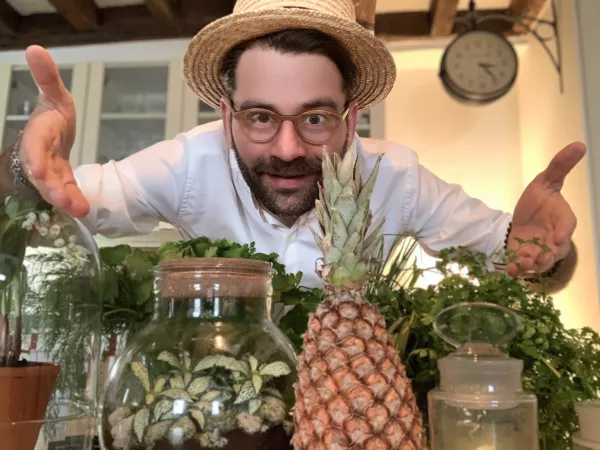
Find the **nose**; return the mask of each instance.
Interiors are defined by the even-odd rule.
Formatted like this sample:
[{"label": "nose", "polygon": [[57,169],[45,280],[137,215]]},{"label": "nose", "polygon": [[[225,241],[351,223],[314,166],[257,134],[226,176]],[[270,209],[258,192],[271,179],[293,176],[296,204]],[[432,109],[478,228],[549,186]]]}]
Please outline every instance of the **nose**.
[{"label": "nose", "polygon": [[286,120],[282,122],[282,124],[278,134],[273,141],[272,151],[272,155],[284,161],[291,161],[300,157],[306,157],[306,151],[303,145],[304,143],[298,134],[292,121]]}]

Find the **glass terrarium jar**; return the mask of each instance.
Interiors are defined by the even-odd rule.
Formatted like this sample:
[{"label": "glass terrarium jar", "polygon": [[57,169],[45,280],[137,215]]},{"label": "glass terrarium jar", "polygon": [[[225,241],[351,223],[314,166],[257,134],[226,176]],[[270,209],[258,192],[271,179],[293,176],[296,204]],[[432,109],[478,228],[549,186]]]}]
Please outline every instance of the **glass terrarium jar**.
[{"label": "glass terrarium jar", "polygon": [[521,378],[524,362],[509,357],[497,348],[501,345],[509,342],[520,329],[519,317],[512,311],[497,305],[482,303],[462,303],[443,310],[435,319],[434,327],[438,335],[459,349],[438,361],[440,373],[440,386],[429,393],[428,404],[431,446],[432,450],[485,450],[489,449],[538,450],[538,417],[536,396],[523,392]]},{"label": "glass terrarium jar", "polygon": [[100,348],[102,309],[100,293],[101,268],[96,244],[89,232],[79,221],[53,209],[46,202],[18,197],[5,197],[0,202],[0,434],[3,450],[45,450],[52,445],[71,444],[82,450],[91,449],[96,434],[98,367]]},{"label": "glass terrarium jar", "polygon": [[101,419],[101,443],[104,449],[116,450],[155,449],[290,449],[292,425],[290,411],[294,403],[293,383],[296,379],[295,356],[291,342],[272,322],[270,317],[273,271],[267,262],[230,258],[191,258],[167,261],[156,265],[154,277],[155,311],[152,321],[132,339],[116,360],[105,383]]}]

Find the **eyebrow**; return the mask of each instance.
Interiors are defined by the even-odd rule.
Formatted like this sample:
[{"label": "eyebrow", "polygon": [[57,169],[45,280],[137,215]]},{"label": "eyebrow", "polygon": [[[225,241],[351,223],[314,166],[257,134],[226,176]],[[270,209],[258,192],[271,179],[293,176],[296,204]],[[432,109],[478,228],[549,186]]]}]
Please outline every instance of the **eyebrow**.
[{"label": "eyebrow", "polygon": [[[333,99],[328,97],[320,98],[302,104],[301,109],[303,111],[305,111],[316,108],[324,108],[322,107],[330,108],[336,111],[340,108]],[[278,113],[277,109],[274,105],[255,100],[247,100],[242,102],[238,110],[243,110],[255,108],[266,109]]]}]

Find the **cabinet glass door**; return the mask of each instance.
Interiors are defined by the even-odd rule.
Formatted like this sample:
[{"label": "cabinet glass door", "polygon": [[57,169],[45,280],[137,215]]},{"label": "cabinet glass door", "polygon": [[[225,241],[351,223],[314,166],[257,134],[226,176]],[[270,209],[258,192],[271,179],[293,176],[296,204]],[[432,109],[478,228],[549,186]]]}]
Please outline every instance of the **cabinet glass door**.
[{"label": "cabinet glass door", "polygon": [[120,160],[136,152],[163,140],[165,136],[168,78],[168,67],[164,66],[157,67],[117,67],[105,69],[99,142],[97,156],[97,163],[105,163],[111,160]]},{"label": "cabinet glass door", "polygon": [[[38,89],[31,74],[27,68],[16,68],[12,70],[6,120],[2,145],[2,149],[6,150],[17,140],[19,132],[24,129],[31,113],[36,105],[38,97]],[[72,78],[73,72],[72,68],[58,69],[66,88],[71,91]]]},{"label": "cabinet glass door", "polygon": [[216,109],[205,103],[201,101],[198,101],[198,115],[197,120],[198,118],[197,124],[201,125],[215,121],[221,120],[221,115],[220,110]]}]

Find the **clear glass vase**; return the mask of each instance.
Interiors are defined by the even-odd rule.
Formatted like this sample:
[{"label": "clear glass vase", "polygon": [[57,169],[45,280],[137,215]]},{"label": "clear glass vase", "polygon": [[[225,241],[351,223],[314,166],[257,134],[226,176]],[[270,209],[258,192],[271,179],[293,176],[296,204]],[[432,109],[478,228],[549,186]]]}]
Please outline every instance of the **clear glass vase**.
[{"label": "clear glass vase", "polygon": [[62,445],[75,445],[77,449],[90,450],[96,433],[98,368],[100,353],[102,310],[100,291],[101,269],[98,250],[92,236],[80,222],[52,208],[43,201],[8,196],[0,202],[0,433],[3,450],[44,450]]},{"label": "clear glass vase", "polygon": [[155,313],[151,323],[131,339],[126,348],[116,359],[103,390],[100,441],[104,449],[229,449],[291,449],[291,409],[294,403],[293,383],[296,379],[295,356],[291,342],[271,321],[272,270],[267,262],[228,258],[191,258],[167,261],[156,266],[154,279]]}]

